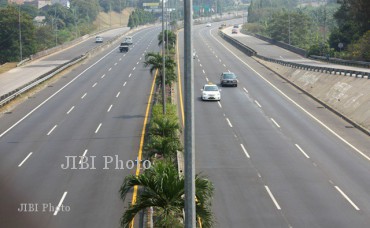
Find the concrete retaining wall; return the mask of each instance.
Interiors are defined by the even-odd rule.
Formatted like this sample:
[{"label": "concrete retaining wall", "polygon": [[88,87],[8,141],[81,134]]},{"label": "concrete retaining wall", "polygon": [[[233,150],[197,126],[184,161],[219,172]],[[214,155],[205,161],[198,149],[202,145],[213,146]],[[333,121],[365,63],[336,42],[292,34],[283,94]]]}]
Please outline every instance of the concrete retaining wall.
[{"label": "concrete retaining wall", "polygon": [[363,78],[358,78],[340,75],[332,75],[318,72],[308,71],[282,66],[282,65],[262,60],[255,58],[255,59],[291,82],[295,85],[323,103],[327,106],[356,124],[365,132],[370,133],[370,80]]}]

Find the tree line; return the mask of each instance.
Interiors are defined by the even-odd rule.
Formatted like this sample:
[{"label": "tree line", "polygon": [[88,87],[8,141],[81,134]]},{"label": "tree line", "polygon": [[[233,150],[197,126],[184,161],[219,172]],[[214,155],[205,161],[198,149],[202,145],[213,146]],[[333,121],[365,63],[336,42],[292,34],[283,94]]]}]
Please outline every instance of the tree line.
[{"label": "tree line", "polygon": [[360,60],[370,61],[370,39],[370,17],[370,1],[366,0],[349,0],[327,1],[316,1],[317,6],[303,5],[300,1],[292,0],[278,0],[274,1],[266,0],[252,0],[251,4],[248,10],[248,24],[245,24],[244,29],[253,32],[268,36],[276,40],[281,41],[308,50],[309,54],[334,56],[342,58]]}]

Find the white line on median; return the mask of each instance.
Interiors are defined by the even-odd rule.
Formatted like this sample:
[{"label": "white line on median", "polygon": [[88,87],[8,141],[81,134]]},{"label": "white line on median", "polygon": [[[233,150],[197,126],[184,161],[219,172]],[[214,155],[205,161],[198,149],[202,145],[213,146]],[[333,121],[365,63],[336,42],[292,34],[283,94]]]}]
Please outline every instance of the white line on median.
[{"label": "white line on median", "polygon": [[280,128],[280,125],[272,118],[270,118],[273,123],[279,128]]},{"label": "white line on median", "polygon": [[98,132],[102,124],[103,123],[100,123],[97,128],[95,132],[96,134]]},{"label": "white line on median", "polygon": [[200,67],[202,67],[202,64],[200,64]]},{"label": "white line on median", "polygon": [[117,61],[114,65],[116,66],[117,65]]},{"label": "white line on median", "polygon": [[360,210],[356,204],[341,190],[338,186],[335,186],[335,188],[336,188],[338,192],[340,192],[343,197],[357,210]]},{"label": "white line on median", "polygon": [[92,87],[95,87],[97,84],[98,83],[94,83]]},{"label": "white line on median", "polygon": [[135,66],[133,69],[133,72],[136,68]]},{"label": "white line on median", "polygon": [[113,106],[112,104],[111,104],[107,111],[107,112],[111,112],[110,111]]},{"label": "white line on median", "polygon": [[140,62],[137,62],[137,66],[139,63]]},{"label": "white line on median", "polygon": [[268,186],[265,185],[265,188],[273,202],[274,202],[275,205],[278,210],[281,210],[281,208],[273,195],[270,190]]},{"label": "white line on median", "polygon": [[225,66],[227,65],[223,64],[224,67],[227,67]]},{"label": "white line on median", "polygon": [[127,82],[124,82],[123,87],[125,86]]},{"label": "white line on median", "polygon": [[257,107],[258,105],[261,109],[262,107],[256,99],[255,102],[257,105]]},{"label": "white line on median", "polygon": [[56,124],[47,134],[48,135],[50,135],[57,126]]},{"label": "white line on median", "polygon": [[102,78],[106,77],[105,76],[105,74],[100,77]]},{"label": "white line on median", "polygon": [[86,93],[81,97],[81,99],[85,99],[83,98],[88,94]]},{"label": "white line on median", "polygon": [[128,77],[131,77],[132,76],[131,72]]},{"label": "white line on median", "polygon": [[120,94],[120,92],[118,92],[116,96],[116,98],[118,98]]},{"label": "white line on median", "polygon": [[19,167],[21,167],[26,160],[31,156],[33,152],[30,152],[27,156],[18,166]]},{"label": "white line on median", "polygon": [[310,158],[298,144],[295,144],[295,145],[302,153],[306,158]]},{"label": "white line on median", "polygon": [[112,67],[111,69],[110,67],[108,71],[111,71]]},{"label": "white line on median", "polygon": [[53,215],[56,216],[57,215],[64,200],[67,194],[67,192],[64,192],[64,193],[59,203],[58,202],[58,206],[57,206]]},{"label": "white line on median", "polygon": [[205,75],[205,73],[204,68],[203,70],[202,70]]},{"label": "white line on median", "polygon": [[226,119],[230,127],[232,127],[232,125],[229,119],[227,117]]},{"label": "white line on median", "polygon": [[245,148],[243,144],[240,144],[241,147],[243,151],[247,157],[248,158],[250,158],[250,156]]},{"label": "white line on median", "polygon": [[85,149],[85,150],[82,156],[80,156],[80,159],[79,164],[81,164],[83,159],[88,151],[88,149]]},{"label": "white line on median", "polygon": [[121,59],[123,58],[119,58],[119,61],[123,60]]},{"label": "white line on median", "polygon": [[66,114],[68,114],[73,110],[75,106],[72,106],[67,112]]}]

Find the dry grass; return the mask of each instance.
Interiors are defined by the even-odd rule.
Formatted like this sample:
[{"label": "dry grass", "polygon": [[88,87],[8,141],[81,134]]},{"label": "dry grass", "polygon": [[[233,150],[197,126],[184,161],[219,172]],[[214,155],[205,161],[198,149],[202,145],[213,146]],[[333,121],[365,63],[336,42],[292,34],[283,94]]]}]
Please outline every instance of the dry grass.
[{"label": "dry grass", "polygon": [[94,22],[93,24],[99,29],[97,30],[103,30],[108,28],[123,27],[127,27],[129,17],[130,13],[135,9],[132,8],[126,8],[120,14],[116,12],[104,13],[106,12],[100,12],[97,18]]},{"label": "dry grass", "polygon": [[8,71],[14,68],[16,68],[17,62],[8,62],[10,63],[6,63],[0,66],[0,74]]}]

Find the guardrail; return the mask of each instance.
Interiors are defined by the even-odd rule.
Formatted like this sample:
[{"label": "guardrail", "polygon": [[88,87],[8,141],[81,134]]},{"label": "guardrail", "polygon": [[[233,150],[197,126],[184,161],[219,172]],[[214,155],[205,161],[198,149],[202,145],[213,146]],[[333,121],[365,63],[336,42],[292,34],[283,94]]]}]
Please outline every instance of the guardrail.
[{"label": "guardrail", "polygon": [[75,58],[61,65],[42,75],[28,83],[0,97],[0,107],[1,107],[15,98],[25,92],[40,84],[46,80],[47,80],[55,75],[60,72],[69,67],[86,58],[86,55],[82,55],[80,56]]},{"label": "guardrail", "polygon": [[352,76],[360,78],[365,78],[370,79],[370,72],[357,71],[351,70],[341,69],[326,67],[314,66],[286,61],[271,58],[260,55],[255,51],[249,47],[237,40],[227,35],[221,31],[219,31],[220,36],[243,52],[250,56],[254,56],[263,60],[280,64],[281,65],[305,70],[318,72],[330,74],[336,74],[348,76]]},{"label": "guardrail", "polygon": [[337,58],[333,58],[329,57],[329,58],[321,56],[314,55],[310,55],[309,58],[326,62],[343,65],[352,66],[362,67],[366,68],[370,68],[370,62],[360,61],[354,61],[341,59]]}]

